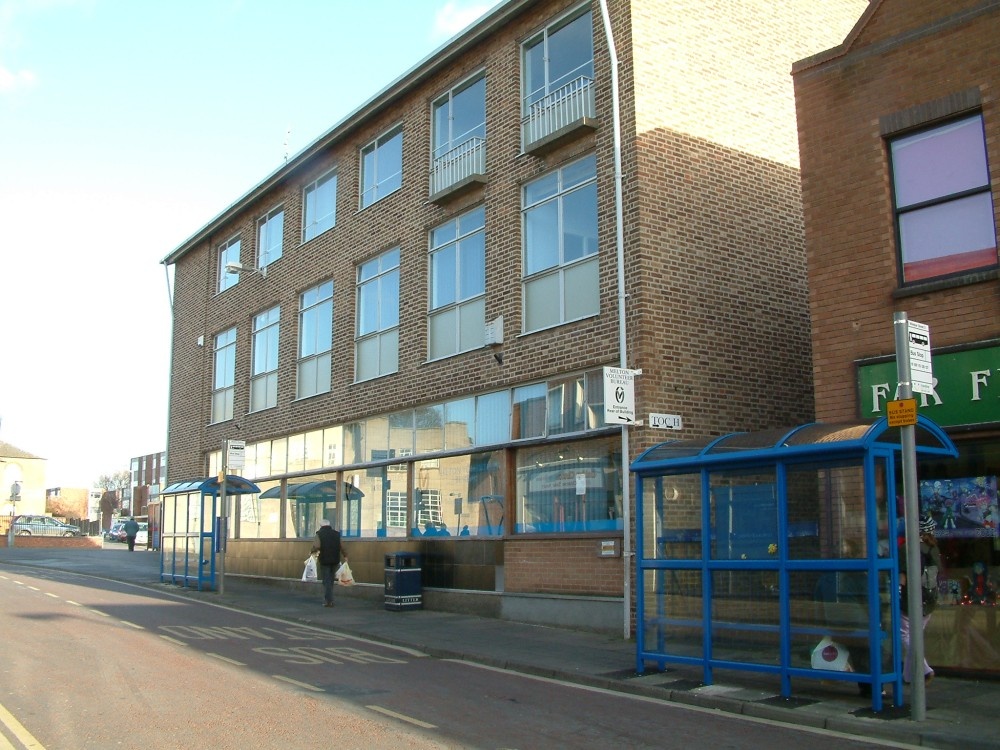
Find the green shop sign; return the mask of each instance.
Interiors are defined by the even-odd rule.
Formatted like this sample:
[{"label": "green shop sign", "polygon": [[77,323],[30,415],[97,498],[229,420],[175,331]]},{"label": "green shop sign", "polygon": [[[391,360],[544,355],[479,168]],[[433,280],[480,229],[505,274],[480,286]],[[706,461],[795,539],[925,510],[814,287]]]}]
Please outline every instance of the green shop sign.
[{"label": "green shop sign", "polygon": [[[915,394],[919,412],[942,426],[971,425],[1000,422],[1000,345],[932,355],[934,394]],[[886,401],[894,398],[898,384],[895,358],[875,364],[863,364],[858,366],[860,413],[862,418],[878,418],[886,415]]]}]

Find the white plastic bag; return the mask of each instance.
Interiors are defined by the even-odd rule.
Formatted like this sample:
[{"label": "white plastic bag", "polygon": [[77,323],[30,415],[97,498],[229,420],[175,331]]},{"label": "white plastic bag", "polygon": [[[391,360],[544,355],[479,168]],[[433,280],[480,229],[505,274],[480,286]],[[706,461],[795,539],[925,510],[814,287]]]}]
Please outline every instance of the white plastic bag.
[{"label": "white plastic bag", "polygon": [[848,649],[828,636],[824,636],[811,653],[811,665],[813,669],[850,672],[854,671],[849,660],[850,655]]},{"label": "white plastic bag", "polygon": [[347,586],[352,585],[355,583],[352,572],[347,562],[345,561],[340,565],[335,574],[335,579],[338,584]]},{"label": "white plastic bag", "polygon": [[305,566],[302,578],[303,581],[312,582],[318,582],[318,572],[316,559],[316,555],[310,555],[305,561]]}]

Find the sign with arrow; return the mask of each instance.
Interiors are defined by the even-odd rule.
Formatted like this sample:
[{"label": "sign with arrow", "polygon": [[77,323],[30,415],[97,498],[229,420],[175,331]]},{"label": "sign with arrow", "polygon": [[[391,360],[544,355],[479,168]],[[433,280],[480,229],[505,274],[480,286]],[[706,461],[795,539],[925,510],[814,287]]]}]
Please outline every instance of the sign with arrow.
[{"label": "sign with arrow", "polygon": [[634,376],[641,374],[641,370],[633,370],[621,368],[605,367],[603,371],[604,387],[604,413],[605,423],[609,425],[625,424],[632,425],[636,424],[634,390]]}]

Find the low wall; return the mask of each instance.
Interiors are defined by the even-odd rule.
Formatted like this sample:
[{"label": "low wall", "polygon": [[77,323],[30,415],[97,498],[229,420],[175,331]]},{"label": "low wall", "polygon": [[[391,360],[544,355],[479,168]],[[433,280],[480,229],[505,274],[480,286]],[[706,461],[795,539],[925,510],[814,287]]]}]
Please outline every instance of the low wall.
[{"label": "low wall", "polygon": [[11,539],[9,535],[5,535],[3,543],[5,547],[26,548],[92,549],[101,549],[103,545],[102,537],[98,536],[92,537],[85,536],[77,537],[14,536],[14,544],[10,545]]}]

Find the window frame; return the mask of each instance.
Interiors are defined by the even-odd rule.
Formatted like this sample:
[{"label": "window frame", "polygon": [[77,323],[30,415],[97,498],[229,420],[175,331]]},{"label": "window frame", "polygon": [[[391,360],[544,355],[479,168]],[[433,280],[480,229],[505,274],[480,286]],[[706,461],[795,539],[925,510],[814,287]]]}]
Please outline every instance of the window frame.
[{"label": "window frame", "polygon": [[[590,48],[589,77],[580,72],[577,77],[588,77],[593,81],[595,74],[595,54],[593,38],[594,30],[593,13],[589,3],[575,7],[546,23],[545,27],[530,36],[521,44],[520,51],[521,77],[521,116],[527,115],[533,105],[574,80],[568,73],[553,80],[550,67],[554,56],[550,48],[552,37],[557,33],[585,15],[590,16]],[[529,91],[529,51],[540,45],[542,49],[543,81],[540,88]],[[572,73],[582,70],[579,65]]]},{"label": "window frame", "polygon": [[[371,141],[359,150],[359,211],[369,207],[402,188],[403,170],[403,129],[402,124],[397,124]],[[379,155],[387,150],[389,146],[398,136],[399,140],[399,161],[398,170],[384,177],[379,174]],[[366,187],[366,181],[368,174],[366,167],[366,158],[370,153],[373,157],[372,162],[373,175],[371,185]],[[394,180],[398,175],[398,182]],[[372,197],[367,198],[370,192]]]},{"label": "window frame", "polygon": [[[479,70],[461,81],[431,102],[431,137],[430,141],[432,162],[442,157],[450,151],[454,150],[476,137],[486,140],[486,70]],[[479,83],[483,84],[483,120],[473,128],[456,136],[453,131],[455,104],[455,98],[468,91]],[[448,118],[448,135],[445,141],[439,143],[440,129],[438,125],[437,111],[441,105],[447,105],[449,111]]]},{"label": "window frame", "polygon": [[[335,290],[332,278],[312,286],[299,294],[298,322],[299,326],[296,356],[296,399],[302,399],[330,392],[332,372],[332,354],[334,338],[334,312],[333,307]],[[306,353],[304,349],[306,342],[303,337],[310,328],[318,337],[327,325],[329,330],[328,344],[325,349],[312,348]],[[303,368],[307,366],[313,367],[315,371],[315,387],[307,393],[304,388]],[[325,307],[328,313],[320,320],[312,320],[321,312],[321,307]],[[318,338],[319,344],[327,343]],[[315,294],[315,299],[311,298],[310,294]],[[322,369],[326,360],[325,370]],[[328,286],[329,292],[325,291]]]},{"label": "window frame", "polygon": [[[428,235],[428,308],[427,333],[428,361],[441,359],[481,348],[485,340],[486,257],[485,236],[485,206],[479,205],[457,215],[431,229]],[[479,291],[463,295],[463,257],[463,241],[475,249],[474,238],[481,234],[481,251],[478,257]],[[454,273],[451,279],[441,279],[443,286],[454,285],[455,298],[435,305],[437,274],[436,260],[449,252],[453,254],[451,266]],[[447,351],[442,353],[435,353],[436,340],[434,326],[435,321],[451,315],[453,319],[450,325],[453,335]],[[475,328],[470,332],[463,332],[463,314],[476,315],[477,306],[481,313],[474,322],[465,319],[465,325],[478,325],[478,335]],[[482,221],[463,232],[462,220],[470,220],[476,213],[481,214]],[[451,237],[435,245],[435,233],[453,228]]]},{"label": "window frame", "polygon": [[[250,387],[250,413],[277,406],[277,388],[280,335],[280,305],[276,305],[253,316],[252,327],[251,370]],[[255,404],[256,383],[265,380],[264,404]],[[266,347],[264,369],[258,369],[260,349],[262,344]],[[273,366],[269,366],[273,352]]]},{"label": "window frame", "polygon": [[[256,223],[257,235],[257,269],[262,270],[282,257],[283,253],[284,217],[284,204],[274,208],[258,218]],[[271,241],[271,234],[277,232],[277,253],[273,258],[269,256],[276,246]],[[277,221],[280,216],[280,227],[277,226]]]},{"label": "window frame", "polygon": [[[599,234],[596,154],[591,153],[566,163],[523,184],[521,190],[522,259],[522,333],[532,333],[597,315],[600,311],[600,249]],[[577,257],[566,259],[566,198],[592,187],[594,192],[593,217],[593,236],[579,235],[584,241],[581,245],[582,253]],[[556,262],[533,270],[530,217],[535,212],[554,205],[555,210]],[[590,281],[594,286],[593,306],[575,315],[567,311],[567,277],[575,269],[581,273],[590,272],[587,264],[594,264],[593,277]],[[531,321],[538,316],[529,314],[531,300],[530,287],[539,287],[544,282],[552,283],[553,277],[558,286],[558,313],[556,321],[536,325]],[[572,168],[582,164],[586,160],[593,160],[593,169],[589,176],[567,185],[565,177]],[[531,188],[555,177],[555,189],[549,194],[529,200],[528,195]],[[587,250],[586,239],[593,239],[593,250]]]},{"label": "window frame", "polygon": [[[303,222],[300,242],[305,243],[326,232],[336,226],[336,207],[338,187],[338,173],[337,169],[332,169],[304,187],[302,193],[302,208]],[[318,194],[321,189],[332,182],[332,199],[329,212],[310,222],[310,196]],[[328,218],[329,224],[325,225]]]},{"label": "window frame", "polygon": [[[902,287],[924,285],[942,280],[959,278],[998,268],[995,214],[986,140],[985,121],[981,111],[967,112],[918,127],[886,135],[885,145],[890,176],[890,193],[893,215],[898,280]],[[896,180],[907,168],[905,161],[896,152],[897,147],[904,147],[921,139],[945,135],[949,131],[978,120],[982,136],[983,183],[910,201],[900,206],[901,189]],[[979,219],[985,223],[979,229],[984,229],[987,216],[992,230],[993,244],[991,248],[982,248],[977,252],[987,256],[992,249],[991,262],[975,263],[948,271],[948,258],[960,256],[964,253],[943,253],[938,250],[931,257],[908,260],[904,226],[908,217],[928,216],[928,211],[954,211],[959,203],[984,196],[989,198],[989,210],[978,209]],[[930,219],[934,228],[954,221]],[[924,272],[918,273],[914,263],[926,263]],[[908,276],[907,265],[913,269]],[[947,219],[955,215],[949,212]],[[920,232],[924,237],[928,232]],[[956,158],[953,163],[962,161]]]},{"label": "window frame", "polygon": [[[401,248],[397,245],[358,265],[356,269],[355,363],[355,382],[361,382],[397,372],[398,368],[400,318],[399,314],[401,285]],[[369,289],[375,289],[375,323],[369,331],[365,326],[365,306]],[[367,355],[362,349],[371,347],[375,343],[376,365],[371,375],[363,365]],[[391,298],[385,296],[383,284],[394,278],[395,292]],[[396,308],[389,316],[383,315],[384,302],[392,302]],[[393,348],[391,361],[383,362],[384,354],[389,354],[388,345]]]},{"label": "window frame", "polygon": [[215,424],[232,420],[234,416],[234,406],[236,359],[237,327],[233,326],[216,334],[213,339],[213,372],[210,423]]},{"label": "window frame", "polygon": [[240,273],[229,273],[226,269],[227,264],[234,262],[239,264],[241,249],[241,236],[237,234],[217,247],[218,274],[217,285],[217,293],[221,293],[234,286],[239,282]]}]

